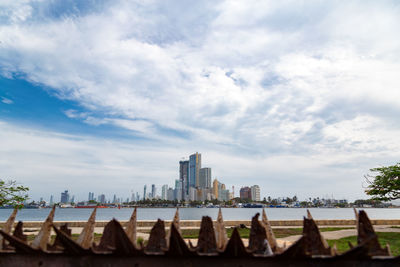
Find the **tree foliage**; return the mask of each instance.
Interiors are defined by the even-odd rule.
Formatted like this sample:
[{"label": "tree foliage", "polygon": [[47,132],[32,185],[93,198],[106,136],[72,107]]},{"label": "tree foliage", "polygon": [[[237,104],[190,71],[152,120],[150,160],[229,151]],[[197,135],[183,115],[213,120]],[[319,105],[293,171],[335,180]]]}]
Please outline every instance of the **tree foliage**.
[{"label": "tree foliage", "polygon": [[29,189],[28,187],[20,186],[22,185],[17,185],[16,181],[5,181],[0,179],[0,206],[7,206],[22,207],[22,203],[26,200],[28,199],[28,194],[26,193]]},{"label": "tree foliage", "polygon": [[368,185],[365,191],[367,194],[373,197],[373,199],[385,201],[399,199],[400,197],[400,163],[396,163],[398,164],[392,166],[382,167],[370,169],[370,171],[376,173],[374,176],[369,174],[365,176],[367,181]]}]

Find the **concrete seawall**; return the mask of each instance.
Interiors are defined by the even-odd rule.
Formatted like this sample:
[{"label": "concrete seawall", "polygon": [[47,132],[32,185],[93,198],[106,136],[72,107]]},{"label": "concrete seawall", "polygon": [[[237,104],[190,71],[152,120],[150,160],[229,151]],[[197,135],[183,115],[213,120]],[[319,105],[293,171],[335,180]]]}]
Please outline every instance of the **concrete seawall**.
[{"label": "concrete seawall", "polygon": [[[323,226],[355,226],[355,220],[315,220],[318,226]],[[276,227],[286,227],[290,226],[295,227],[303,227],[303,220],[271,220],[270,222],[271,226]],[[83,227],[87,221],[55,221],[54,225],[59,227],[61,225],[67,223],[69,227]],[[180,227],[191,227],[196,228],[200,227],[201,220],[180,220]],[[225,227],[231,227],[238,226],[241,224],[245,224],[248,228],[251,224],[251,221],[247,220],[235,220],[233,221],[225,221]],[[400,220],[371,220],[372,225],[400,225]],[[43,221],[24,221],[24,228],[38,228],[42,226]],[[156,220],[148,220],[144,221],[137,221],[137,227],[141,227],[146,228],[151,227],[155,224]],[[109,221],[96,221],[96,227],[104,227]],[[170,221],[165,221],[165,225],[168,227],[172,221],[168,220]],[[124,227],[127,221],[120,221]],[[5,222],[0,222],[0,227],[4,227],[3,226]]]}]

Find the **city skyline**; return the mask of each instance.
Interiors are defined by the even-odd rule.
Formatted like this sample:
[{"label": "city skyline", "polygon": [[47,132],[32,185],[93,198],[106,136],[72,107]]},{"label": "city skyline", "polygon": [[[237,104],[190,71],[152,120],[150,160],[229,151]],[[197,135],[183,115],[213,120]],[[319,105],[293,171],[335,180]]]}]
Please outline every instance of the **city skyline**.
[{"label": "city skyline", "polygon": [[[365,178],[371,168],[396,164],[400,157],[400,81],[398,77],[400,66],[399,1],[242,1],[124,1],[94,0],[90,1],[0,1],[0,14],[0,179],[13,179],[29,188],[32,199],[47,198],[67,189],[79,199],[88,198],[88,192],[109,192],[130,197],[131,191],[143,193],[143,183],[149,181],[147,191],[152,192],[151,183],[158,187],[176,180],[176,160],[201,150],[204,157],[192,160],[192,171],[200,176],[200,166],[212,166],[212,177],[221,177],[228,188],[259,184],[261,195],[311,197],[333,195],[337,198],[360,199],[368,197],[364,194]],[[197,179],[188,182],[201,182]]]}]

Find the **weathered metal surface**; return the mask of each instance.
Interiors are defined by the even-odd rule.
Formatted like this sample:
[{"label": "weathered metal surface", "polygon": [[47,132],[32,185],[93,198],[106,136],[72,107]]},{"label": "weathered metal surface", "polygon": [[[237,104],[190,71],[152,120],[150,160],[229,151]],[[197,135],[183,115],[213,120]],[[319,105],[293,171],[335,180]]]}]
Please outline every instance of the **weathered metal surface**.
[{"label": "weathered metal surface", "polygon": [[89,249],[92,245],[94,232],[95,222],[95,220],[97,208],[95,208],[92,213],[88,220],[88,221],[82,231],[78,238],[77,243],[82,247],[85,249]]},{"label": "weathered metal surface", "polygon": [[145,251],[147,254],[158,255],[162,255],[167,250],[165,229],[164,222],[164,221],[159,219],[158,220],[151,230],[150,235],[147,246],[146,245]]},{"label": "weathered metal surface", "polygon": [[217,245],[213,224],[211,217],[207,216],[203,216],[199,233],[198,243],[196,249],[197,253],[200,255],[212,255],[217,254]]},{"label": "weathered metal surface", "polygon": [[[0,234],[6,245],[0,249],[0,266],[157,266],[205,266],[209,267],[236,266],[372,266],[388,266],[393,265],[400,266],[400,258],[390,256],[390,247],[381,248],[378,238],[367,215],[364,211],[356,212],[357,228],[358,232],[357,244],[348,251],[338,255],[335,248],[330,248],[322,236],[309,210],[303,221],[303,230],[302,237],[292,245],[287,248],[279,248],[264,210],[261,223],[258,212],[252,219],[249,241],[249,247],[245,247],[239,233],[238,229],[234,227],[231,238],[227,238],[221,211],[219,211],[218,218],[214,226],[210,217],[206,216],[202,218],[197,246],[189,245],[183,240],[180,230],[179,212],[178,209],[171,224],[167,240],[164,221],[158,220],[153,227],[146,247],[136,248],[136,208],[125,230],[115,218],[106,224],[99,244],[93,243],[93,233],[95,222],[96,209],[94,210],[76,242],[71,237],[71,231],[66,224],[57,229],[53,224],[54,209],[52,209],[35,240],[30,244],[26,241],[26,237],[23,233],[23,223],[19,222],[16,226],[12,235],[10,226],[14,222],[16,213],[12,213]],[[49,244],[49,239],[52,229],[56,232],[56,237],[53,244]]]},{"label": "weathered metal surface", "polygon": [[228,239],[224,222],[221,209],[220,207],[219,210],[218,215],[215,227],[215,232],[216,236],[217,246],[219,250],[224,250],[226,245],[228,241]]},{"label": "weathered metal surface", "polygon": [[[4,225],[2,229],[2,231],[8,234],[11,233],[12,227],[14,223],[17,213],[18,209],[14,209],[12,213]],[[4,240],[3,236],[0,235],[0,250],[2,250],[7,245],[5,241]]]},{"label": "weathered metal surface", "polygon": [[252,221],[250,233],[248,250],[253,253],[255,254],[268,255],[272,255],[272,251],[270,246],[266,238],[267,238],[266,231],[263,225],[261,225],[258,219],[260,214],[258,212],[252,219]]},{"label": "weathered metal surface", "polygon": [[266,233],[267,240],[271,248],[272,252],[277,253],[281,253],[283,250],[283,248],[280,248],[277,243],[276,239],[271,226],[269,222],[264,208],[262,211],[262,223],[265,229]]},{"label": "weathered metal surface", "polygon": [[33,241],[31,245],[33,249],[40,249],[44,251],[47,250],[47,246],[49,241],[52,228],[53,219],[54,219],[55,210],[55,206],[53,206],[53,207],[47,218],[41,228],[38,234]]}]

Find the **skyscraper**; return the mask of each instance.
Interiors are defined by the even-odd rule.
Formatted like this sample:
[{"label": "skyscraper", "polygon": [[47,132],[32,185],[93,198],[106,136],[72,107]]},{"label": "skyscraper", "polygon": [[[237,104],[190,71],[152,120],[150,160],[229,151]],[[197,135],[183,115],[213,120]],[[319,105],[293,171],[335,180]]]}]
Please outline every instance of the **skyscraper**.
[{"label": "skyscraper", "polygon": [[144,187],[143,200],[147,199],[146,198],[146,190],[147,186],[145,184]]},{"label": "skyscraper", "polygon": [[181,181],[182,185],[181,199],[187,199],[187,197],[189,193],[189,161],[181,161],[179,162],[180,166],[179,175],[179,180]]},{"label": "skyscraper", "polygon": [[168,195],[168,185],[166,184],[162,186],[162,192],[161,196],[162,200],[167,200],[168,198],[167,193]]},{"label": "skyscraper", "polygon": [[50,198],[50,205],[51,207],[54,203],[53,199],[53,195],[51,195]]},{"label": "skyscraper", "polygon": [[189,160],[189,186],[192,187],[199,187],[199,173],[201,166],[201,153],[200,155],[197,151],[195,154],[190,155]]},{"label": "skyscraper", "polygon": [[213,193],[215,198],[218,199],[218,195],[219,189],[218,191],[219,187],[219,183],[217,179],[214,179],[213,184]]},{"label": "skyscraper", "polygon": [[152,197],[150,198],[155,199],[156,197],[156,189],[155,184],[152,184],[152,190],[151,195]]},{"label": "skyscraper", "polygon": [[199,187],[203,189],[206,188],[211,188],[211,168],[201,168],[199,172]]},{"label": "skyscraper", "polygon": [[60,202],[63,203],[68,203],[69,201],[69,195],[68,190],[65,190],[65,191],[61,193],[61,198]]},{"label": "skyscraper", "polygon": [[251,188],[251,199],[254,201],[260,201],[260,187],[257,185],[253,185]]}]

